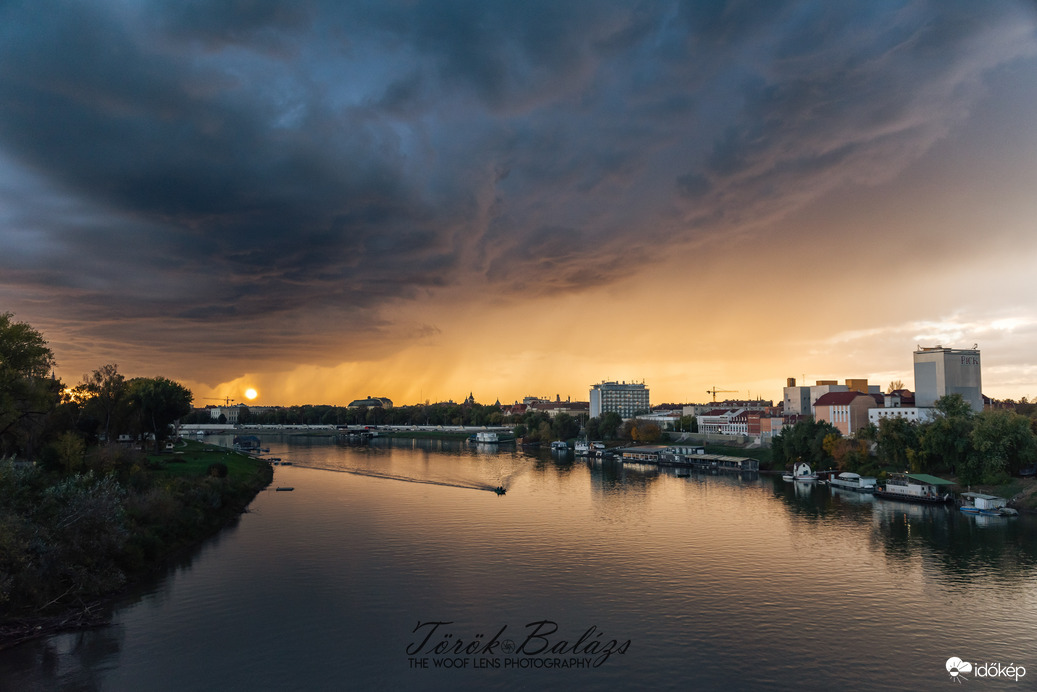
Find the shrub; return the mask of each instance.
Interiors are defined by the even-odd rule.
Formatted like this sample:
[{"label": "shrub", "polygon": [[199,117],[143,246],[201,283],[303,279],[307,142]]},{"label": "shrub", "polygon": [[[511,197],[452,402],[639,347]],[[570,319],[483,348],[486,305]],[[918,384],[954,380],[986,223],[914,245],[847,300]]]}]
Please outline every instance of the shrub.
[{"label": "shrub", "polygon": [[217,478],[226,478],[228,474],[228,469],[227,465],[221,462],[216,462],[209,465],[207,471],[208,475]]}]

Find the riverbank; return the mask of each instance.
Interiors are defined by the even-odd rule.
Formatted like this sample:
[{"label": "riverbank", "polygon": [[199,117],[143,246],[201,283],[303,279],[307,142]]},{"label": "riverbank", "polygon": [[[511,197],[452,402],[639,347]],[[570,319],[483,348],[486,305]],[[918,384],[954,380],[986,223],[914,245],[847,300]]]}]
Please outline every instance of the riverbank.
[{"label": "riverbank", "polygon": [[273,469],[267,461],[191,440],[167,454],[140,455],[132,450],[105,448],[93,451],[85,469],[71,475],[48,472],[34,466],[16,468],[13,464],[0,465],[0,549],[0,649],[57,632],[105,625],[104,605],[132,583],[164,567],[170,559],[189,551],[236,519],[273,479]]}]

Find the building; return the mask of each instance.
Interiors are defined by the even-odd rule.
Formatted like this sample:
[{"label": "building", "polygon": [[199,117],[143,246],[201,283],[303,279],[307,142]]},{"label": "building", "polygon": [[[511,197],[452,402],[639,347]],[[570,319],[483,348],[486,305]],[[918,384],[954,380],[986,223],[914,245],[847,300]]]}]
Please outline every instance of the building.
[{"label": "building", "polygon": [[918,407],[933,407],[936,401],[943,396],[951,394],[960,394],[976,413],[983,411],[983,397],[981,391],[981,375],[980,352],[978,348],[966,349],[945,348],[938,345],[930,348],[919,347],[914,353],[915,403]]},{"label": "building", "polygon": [[900,389],[884,395],[884,407],[869,409],[869,422],[877,426],[883,418],[897,418],[904,419],[910,422],[926,422],[932,419],[934,409],[916,407],[914,394],[910,390]]},{"label": "building", "polygon": [[842,392],[855,391],[866,394],[880,394],[882,389],[877,385],[869,385],[868,379],[846,379],[844,384],[840,384],[835,380],[819,380],[812,386],[797,386],[795,378],[787,378],[787,385],[784,389],[784,406],[783,413],[791,415],[814,415],[814,402],[826,394],[834,392]]},{"label": "building", "polygon": [[846,392],[849,388],[845,385],[839,385],[835,380],[818,380],[814,386],[805,385],[797,386],[795,378],[788,378],[787,385],[784,389],[784,405],[783,412],[788,415],[814,415],[813,404],[821,397],[832,392]]},{"label": "building", "polygon": [[391,399],[383,397],[370,397],[370,396],[365,399],[360,399],[352,401],[348,406],[348,408],[353,409],[363,407],[371,408],[375,407],[382,408],[392,408],[393,404]]},{"label": "building", "polygon": [[748,435],[749,416],[747,410],[739,407],[738,409],[715,409],[704,413],[696,417],[699,434]]},{"label": "building", "polygon": [[244,405],[236,406],[218,406],[208,407],[211,420],[218,421],[222,415],[226,424],[237,425],[240,412]]},{"label": "building", "polygon": [[840,430],[844,436],[852,436],[855,432],[869,423],[869,410],[883,407],[883,396],[879,394],[865,394],[855,390],[854,391],[832,392],[825,394],[814,403],[814,416],[816,421],[827,421]]},{"label": "building", "polygon": [[774,412],[773,401],[760,399],[750,400],[727,399],[723,401],[701,404],[688,404],[682,406],[682,412],[684,416],[693,416],[697,417],[708,412],[719,408],[730,409],[735,409],[739,408],[751,411]]},{"label": "building", "polygon": [[604,413],[614,412],[618,414],[623,418],[630,418],[639,413],[650,411],[649,389],[643,383],[609,382],[603,381],[602,383],[593,385],[590,390],[589,412],[592,418],[600,417]]},{"label": "building", "polygon": [[676,429],[680,422],[682,416],[680,411],[655,410],[649,413],[644,413],[637,416],[638,420],[642,421],[653,422],[659,425],[661,429]]},{"label": "building", "polygon": [[552,419],[563,413],[575,418],[580,416],[587,417],[589,409],[589,402],[583,402],[561,401],[559,397],[559,400],[553,401],[539,401],[532,403],[527,406],[527,410],[531,410],[543,412],[549,415]]}]

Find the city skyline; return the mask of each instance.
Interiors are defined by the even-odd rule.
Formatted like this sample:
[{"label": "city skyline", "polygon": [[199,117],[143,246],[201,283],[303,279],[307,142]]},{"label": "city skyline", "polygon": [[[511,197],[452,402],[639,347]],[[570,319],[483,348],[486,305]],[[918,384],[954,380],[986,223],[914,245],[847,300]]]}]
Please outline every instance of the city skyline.
[{"label": "city skyline", "polygon": [[985,395],[999,399],[1037,396],[1037,312],[1030,275],[1037,262],[1037,129],[1037,8],[1022,1],[956,5],[941,2],[749,4],[650,2],[633,9],[626,3],[326,3],[317,0],[287,7],[262,2],[234,7],[117,2],[0,8],[0,309],[44,333],[67,385],[107,362],[129,376],[167,376],[188,385],[198,404],[227,397],[260,405],[339,404],[370,394],[408,403],[464,398],[507,403],[532,394],[585,400],[592,385],[605,380],[645,381],[653,403],[708,401],[713,386],[732,397],[780,400],[784,381],[865,378],[883,388],[896,379],[914,390],[911,353],[919,346],[979,347]]}]

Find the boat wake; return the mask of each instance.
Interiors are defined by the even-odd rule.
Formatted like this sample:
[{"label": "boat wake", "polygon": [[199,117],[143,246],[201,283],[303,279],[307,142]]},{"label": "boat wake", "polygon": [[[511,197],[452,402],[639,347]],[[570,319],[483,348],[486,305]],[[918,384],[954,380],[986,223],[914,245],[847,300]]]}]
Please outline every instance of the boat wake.
[{"label": "boat wake", "polygon": [[486,491],[497,492],[498,487],[505,487],[501,485],[494,485],[490,483],[426,479],[412,477],[366,469],[303,465],[296,465],[300,467],[335,472],[347,473],[361,476],[406,482]]}]

